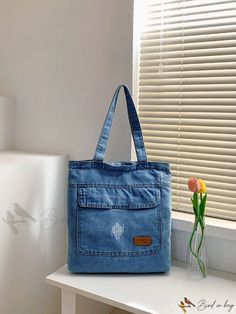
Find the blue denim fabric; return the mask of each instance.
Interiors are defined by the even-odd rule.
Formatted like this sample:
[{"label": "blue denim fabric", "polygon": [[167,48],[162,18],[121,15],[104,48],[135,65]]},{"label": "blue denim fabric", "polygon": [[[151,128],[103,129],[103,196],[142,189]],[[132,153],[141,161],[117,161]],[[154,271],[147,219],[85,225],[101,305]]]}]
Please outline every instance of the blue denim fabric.
[{"label": "blue denim fabric", "polygon": [[[170,200],[170,176],[169,164],[152,162],[147,162],[141,129],[132,99],[126,86],[124,86],[129,117],[137,155],[138,162],[127,162],[105,163],[103,159],[115,108],[120,86],[115,93],[107,116],[104,125],[93,160],[87,161],[69,161],[68,209],[68,269],[73,272],[84,273],[140,273],[165,272],[169,270],[170,264],[170,211],[171,207]],[[134,240],[137,237],[148,237],[152,241],[147,245],[137,245]]]}]

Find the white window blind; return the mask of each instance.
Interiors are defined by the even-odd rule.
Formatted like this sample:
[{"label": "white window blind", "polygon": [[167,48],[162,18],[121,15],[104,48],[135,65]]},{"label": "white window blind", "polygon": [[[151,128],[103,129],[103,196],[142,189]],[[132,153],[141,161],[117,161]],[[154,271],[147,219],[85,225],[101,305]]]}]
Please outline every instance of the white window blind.
[{"label": "white window blind", "polygon": [[193,176],[201,178],[206,182],[208,189],[208,198],[206,215],[228,219],[236,220],[236,50],[236,1],[224,0],[159,0],[155,1],[144,1],[146,13],[143,22],[140,38],[138,81],[138,110],[142,126],[149,161],[159,161],[170,162],[173,174],[172,181],[172,201],[173,209],[188,212],[193,212],[190,199],[191,195],[187,187],[188,177]]}]

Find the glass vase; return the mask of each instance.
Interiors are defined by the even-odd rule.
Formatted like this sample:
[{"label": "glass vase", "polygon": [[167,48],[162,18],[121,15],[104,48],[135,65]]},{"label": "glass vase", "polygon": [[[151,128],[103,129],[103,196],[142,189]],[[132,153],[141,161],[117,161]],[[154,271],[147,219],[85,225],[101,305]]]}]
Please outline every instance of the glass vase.
[{"label": "glass vase", "polygon": [[204,228],[201,228],[201,224],[195,220],[195,221],[188,244],[188,261],[187,268],[189,277],[193,279],[202,279],[206,277],[207,275],[207,251],[205,235],[205,225],[204,220],[202,226],[203,224]]}]

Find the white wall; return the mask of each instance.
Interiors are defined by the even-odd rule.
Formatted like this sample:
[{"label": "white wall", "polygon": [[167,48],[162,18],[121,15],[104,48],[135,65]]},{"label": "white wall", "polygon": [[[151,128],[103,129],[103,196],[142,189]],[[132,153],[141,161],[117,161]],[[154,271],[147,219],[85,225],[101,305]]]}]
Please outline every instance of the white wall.
[{"label": "white wall", "polygon": [[3,150],[11,148],[13,144],[13,135],[14,115],[14,108],[13,99],[10,97],[4,97],[0,96],[0,150]]},{"label": "white wall", "polygon": [[[0,0],[0,95],[11,95],[15,97],[14,141],[13,148],[27,151],[70,155],[71,159],[88,159],[92,157],[107,109],[115,88],[121,83],[125,83],[131,86],[132,68],[132,0],[50,0],[44,1],[22,0]],[[112,134],[112,141],[108,150],[107,159],[130,160],[130,139],[125,106],[119,106]],[[79,313],[86,314],[107,314],[111,309],[95,303],[88,304],[85,299],[80,301],[81,307]],[[58,301],[51,299],[52,305],[44,314],[53,314],[58,312]],[[23,314],[32,314],[27,311],[27,299],[22,299],[21,310]],[[66,254],[64,246],[61,251],[54,254]],[[59,293],[55,288],[49,287],[46,289],[54,289],[56,297]],[[17,261],[23,266],[23,257]],[[24,244],[18,250],[23,252]],[[59,267],[55,261],[55,268]],[[119,104],[124,105],[124,101]]]},{"label": "white wall", "polygon": [[[17,105],[14,148],[39,152],[71,154],[71,158],[87,159],[92,157],[105,114],[114,90],[118,84],[125,83],[131,86],[132,66],[132,0],[51,0],[43,1],[21,0],[0,0],[0,94],[15,95]],[[121,106],[117,116],[119,121],[114,128],[112,145],[108,157],[125,160],[130,158],[130,138],[127,134],[128,130],[125,108]]]}]

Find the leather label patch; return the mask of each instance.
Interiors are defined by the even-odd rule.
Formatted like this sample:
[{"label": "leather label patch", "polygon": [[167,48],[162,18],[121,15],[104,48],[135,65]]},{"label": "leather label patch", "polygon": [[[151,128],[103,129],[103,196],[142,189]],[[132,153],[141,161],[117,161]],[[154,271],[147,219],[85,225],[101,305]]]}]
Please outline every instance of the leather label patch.
[{"label": "leather label patch", "polygon": [[133,242],[135,246],[150,246],[152,243],[152,238],[149,236],[137,236],[133,238]]}]

